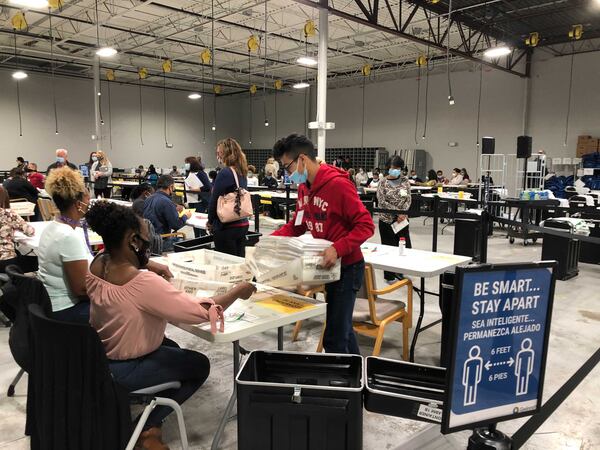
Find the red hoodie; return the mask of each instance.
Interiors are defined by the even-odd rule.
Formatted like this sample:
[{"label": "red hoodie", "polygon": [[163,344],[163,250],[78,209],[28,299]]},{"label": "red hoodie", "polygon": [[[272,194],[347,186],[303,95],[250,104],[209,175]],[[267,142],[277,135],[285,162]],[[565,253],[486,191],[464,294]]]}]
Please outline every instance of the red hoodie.
[{"label": "red hoodie", "polygon": [[[322,163],[312,185],[302,184],[298,186],[298,198],[296,206],[296,212],[292,220],[272,234],[278,236],[300,236],[309,230],[314,238],[320,238],[332,241],[338,255],[342,260],[343,266],[355,263],[363,259],[360,246],[374,234],[374,224],[370,215],[359,198],[355,185],[350,181],[347,171]],[[295,225],[296,217],[303,210],[302,224]]]}]

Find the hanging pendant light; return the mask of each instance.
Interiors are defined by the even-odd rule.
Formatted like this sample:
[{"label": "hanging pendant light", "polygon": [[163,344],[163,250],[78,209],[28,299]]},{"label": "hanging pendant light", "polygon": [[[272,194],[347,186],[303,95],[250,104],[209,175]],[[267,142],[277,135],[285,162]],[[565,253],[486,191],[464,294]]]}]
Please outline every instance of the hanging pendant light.
[{"label": "hanging pendant light", "polygon": [[217,94],[218,96],[217,87],[220,93],[220,87],[215,85],[215,58],[214,35],[215,18],[214,9],[214,0],[211,0],[211,39],[212,71],[212,82],[214,94],[213,103],[213,120],[212,131],[216,131],[217,117]]},{"label": "hanging pendant light", "polygon": [[19,129],[19,136],[21,137],[23,136],[22,121],[21,107],[20,96],[20,80],[24,79],[28,76],[25,72],[18,70],[19,63],[17,49],[17,42],[16,29],[14,29],[14,50],[16,62],[17,70],[12,75],[16,82],[17,105],[18,109]]},{"label": "hanging pendant light", "polygon": [[264,50],[263,73],[263,102],[264,122],[264,126],[267,127],[269,126],[269,121],[267,115],[266,84],[266,78],[267,56],[267,27],[268,23],[267,18],[268,16],[267,1],[265,1],[264,6]]},{"label": "hanging pendant light", "polygon": [[28,25],[23,12],[20,11],[11,18],[11,22],[13,26],[14,38],[14,54],[16,65],[16,70],[12,74],[13,79],[18,80],[16,81],[22,80],[28,77],[28,74],[24,71],[19,69],[19,60],[17,50],[17,40],[16,31],[27,29]]},{"label": "hanging pendant light", "polygon": [[105,58],[109,58],[114,56],[118,53],[116,49],[110,46],[100,46],[99,27],[99,19],[98,4],[97,0],[95,2],[95,11],[97,43],[97,49],[95,53],[98,57]]}]

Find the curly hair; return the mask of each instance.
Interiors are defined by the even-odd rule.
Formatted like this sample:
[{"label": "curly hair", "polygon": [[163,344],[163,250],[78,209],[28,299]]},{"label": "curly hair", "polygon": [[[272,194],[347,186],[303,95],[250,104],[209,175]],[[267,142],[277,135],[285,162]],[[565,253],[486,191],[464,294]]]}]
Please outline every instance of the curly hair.
[{"label": "curly hair", "polygon": [[139,233],[141,230],[141,221],[131,208],[105,201],[97,201],[88,211],[86,215],[87,222],[93,231],[97,233],[102,237],[105,248],[109,252],[119,246],[122,242],[127,232],[132,231]]},{"label": "curly hair", "polygon": [[81,201],[84,196],[88,191],[84,183],[83,178],[79,172],[73,170],[67,166],[61,168],[53,169],[47,177],[45,184],[45,189],[52,198],[58,208],[62,213],[78,201]]}]

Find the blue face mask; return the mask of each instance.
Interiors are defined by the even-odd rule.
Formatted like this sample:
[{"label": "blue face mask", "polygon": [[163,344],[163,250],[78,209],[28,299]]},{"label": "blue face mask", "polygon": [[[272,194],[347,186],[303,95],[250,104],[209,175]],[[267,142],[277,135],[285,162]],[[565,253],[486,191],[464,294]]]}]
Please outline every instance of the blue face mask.
[{"label": "blue face mask", "polygon": [[392,177],[396,178],[400,177],[401,173],[401,170],[399,169],[390,169],[389,171],[389,175]]},{"label": "blue face mask", "polygon": [[58,163],[64,164],[65,160],[65,158],[61,157],[56,157],[57,164]]},{"label": "blue face mask", "polygon": [[301,173],[297,171],[294,171],[289,177],[290,181],[291,181],[296,184],[301,184],[306,183],[307,179],[307,171],[305,168],[304,171]]}]

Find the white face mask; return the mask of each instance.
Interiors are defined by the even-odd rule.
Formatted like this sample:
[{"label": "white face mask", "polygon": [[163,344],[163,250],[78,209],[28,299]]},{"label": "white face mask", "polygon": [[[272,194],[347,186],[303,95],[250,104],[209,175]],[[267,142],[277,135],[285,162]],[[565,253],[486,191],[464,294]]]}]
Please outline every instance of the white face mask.
[{"label": "white face mask", "polygon": [[[184,166],[185,170],[188,171],[190,170],[190,163],[185,163]],[[176,170],[175,168],[174,170]]]}]

